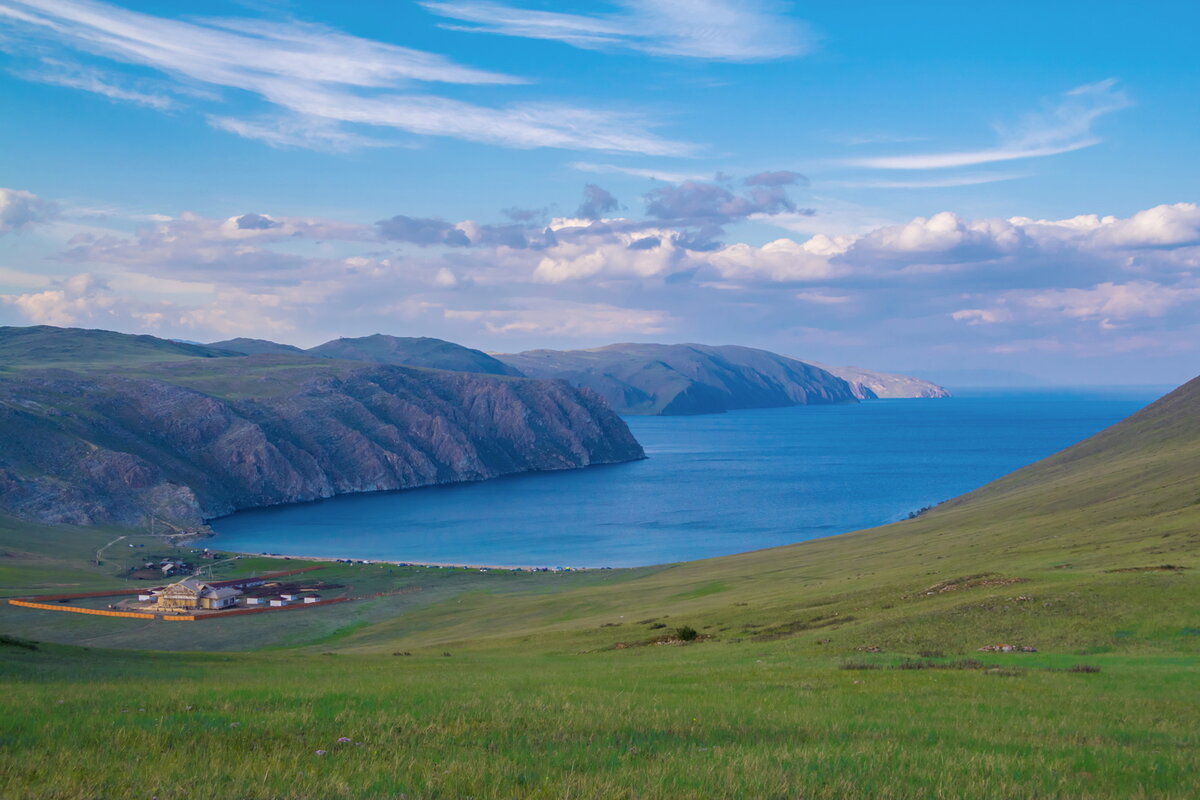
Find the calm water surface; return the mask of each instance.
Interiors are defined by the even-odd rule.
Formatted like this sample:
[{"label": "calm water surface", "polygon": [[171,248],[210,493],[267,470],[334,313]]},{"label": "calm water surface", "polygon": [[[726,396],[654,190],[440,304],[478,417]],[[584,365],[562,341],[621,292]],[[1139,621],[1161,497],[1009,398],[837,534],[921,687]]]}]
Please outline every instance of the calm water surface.
[{"label": "calm water surface", "polygon": [[831,535],[898,520],[911,511],[961,494],[1076,442],[1124,418],[1163,393],[1158,387],[1061,391],[964,393],[950,399],[873,401],[854,405],[757,410],[696,417],[633,417],[626,420],[650,457],[645,461],[562,472],[529,474],[470,484],[342,497],[311,503],[242,512],[214,522],[216,547],[242,551],[424,562],[547,566],[636,566],[724,555]]}]

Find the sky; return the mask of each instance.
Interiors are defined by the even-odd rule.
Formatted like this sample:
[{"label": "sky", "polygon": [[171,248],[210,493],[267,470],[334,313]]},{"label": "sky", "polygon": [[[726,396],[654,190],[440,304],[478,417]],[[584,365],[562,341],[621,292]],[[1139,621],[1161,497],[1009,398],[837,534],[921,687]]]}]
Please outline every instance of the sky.
[{"label": "sky", "polygon": [[1087,1],[781,3],[768,0],[651,0],[578,3],[529,0],[106,2],[87,0],[0,0],[0,324],[99,327],[203,342],[245,336],[310,346],[344,335],[436,336],[493,352],[656,341],[748,345],[810,360],[932,375],[990,369],[1059,384],[1178,383],[1200,374],[1200,60],[1194,56],[1200,3],[1167,1],[1140,7]]}]

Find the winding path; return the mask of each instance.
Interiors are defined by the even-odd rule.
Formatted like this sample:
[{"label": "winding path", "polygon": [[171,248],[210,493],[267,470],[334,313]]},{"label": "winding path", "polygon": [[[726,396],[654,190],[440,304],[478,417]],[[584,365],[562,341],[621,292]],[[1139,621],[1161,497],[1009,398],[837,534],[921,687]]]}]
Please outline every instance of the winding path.
[{"label": "winding path", "polygon": [[96,551],[96,559],[95,559],[97,566],[101,563],[103,551],[112,545],[126,538],[126,536],[122,535],[104,545]]}]

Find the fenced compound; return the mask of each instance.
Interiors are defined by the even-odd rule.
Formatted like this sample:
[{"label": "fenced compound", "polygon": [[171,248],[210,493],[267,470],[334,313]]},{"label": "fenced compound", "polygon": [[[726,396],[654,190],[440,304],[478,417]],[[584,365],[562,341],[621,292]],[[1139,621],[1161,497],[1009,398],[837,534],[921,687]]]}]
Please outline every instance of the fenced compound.
[{"label": "fenced compound", "polygon": [[[355,598],[343,597],[313,602],[282,606],[269,606],[208,612],[201,614],[160,614],[145,612],[109,610],[63,605],[62,601],[136,595],[143,591],[139,589],[121,589],[65,594],[44,595],[27,599],[9,598],[7,602],[11,605],[24,608],[120,618],[190,622],[237,615],[254,614],[316,607],[347,602]],[[210,582],[214,585],[230,585],[253,580],[271,580],[323,569],[323,564],[296,569],[269,573],[252,578],[241,578]],[[44,601],[59,601],[54,603]]]}]

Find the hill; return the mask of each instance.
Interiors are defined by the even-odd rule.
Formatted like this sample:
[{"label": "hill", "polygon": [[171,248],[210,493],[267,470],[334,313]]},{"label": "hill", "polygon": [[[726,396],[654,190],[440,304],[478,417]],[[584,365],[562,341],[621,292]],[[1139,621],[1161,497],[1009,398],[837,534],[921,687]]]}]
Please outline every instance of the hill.
[{"label": "hill", "polygon": [[423,337],[398,337],[381,334],[362,337],[337,339],[307,350],[308,354],[322,357],[390,364],[397,364],[454,371],[513,376],[522,376],[521,372],[483,352],[439,339]]},{"label": "hill", "polygon": [[304,350],[294,346],[261,339],[245,338],[235,338],[211,343],[206,346],[235,352],[247,355],[276,354],[303,354]]},{"label": "hill", "polygon": [[146,335],[129,335],[110,331],[44,326],[26,327],[0,327],[0,369],[27,368],[80,365],[123,364],[196,358],[217,358],[238,356],[242,353],[216,347],[168,340]]},{"label": "hill", "polygon": [[854,392],[846,382],[817,367],[762,350],[736,346],[637,344],[616,344],[593,349],[565,351],[535,350],[514,354],[500,354],[496,357],[532,377],[558,378],[600,393],[619,414],[679,415],[717,413],[734,409],[776,407],[810,404],[856,402]]},{"label": "hill", "polygon": [[[427,370],[288,355],[239,356],[222,350],[100,331],[37,329],[27,332],[7,328],[0,341],[26,356],[19,368],[0,373],[0,510],[21,518],[52,523],[145,525],[151,518],[184,530],[238,509],[321,498],[346,493],[397,489],[487,478],[523,471],[561,469],[640,458],[644,455],[624,423],[595,396],[557,382]],[[58,348],[66,355],[46,368],[36,368],[31,353]]]},{"label": "hill", "polygon": [[942,398],[950,396],[950,392],[940,385],[907,375],[883,372],[848,366],[831,366],[815,362],[809,362],[848,382],[859,399],[886,398]]}]

